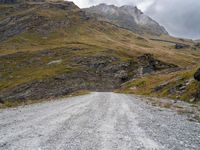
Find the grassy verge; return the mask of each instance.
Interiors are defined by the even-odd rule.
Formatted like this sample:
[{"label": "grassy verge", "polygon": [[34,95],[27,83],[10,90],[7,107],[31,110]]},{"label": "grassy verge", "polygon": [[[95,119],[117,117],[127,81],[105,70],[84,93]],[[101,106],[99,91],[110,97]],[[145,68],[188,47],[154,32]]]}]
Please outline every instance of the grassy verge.
[{"label": "grassy verge", "polygon": [[158,97],[166,97],[175,99],[179,99],[185,101],[190,102],[193,98],[197,91],[200,87],[200,83],[199,83],[193,79],[193,75],[195,71],[196,70],[187,70],[185,71],[181,71],[169,73],[160,73],[149,75],[130,81],[123,85],[124,86],[120,89],[116,90],[116,92],[126,93],[142,95]]}]

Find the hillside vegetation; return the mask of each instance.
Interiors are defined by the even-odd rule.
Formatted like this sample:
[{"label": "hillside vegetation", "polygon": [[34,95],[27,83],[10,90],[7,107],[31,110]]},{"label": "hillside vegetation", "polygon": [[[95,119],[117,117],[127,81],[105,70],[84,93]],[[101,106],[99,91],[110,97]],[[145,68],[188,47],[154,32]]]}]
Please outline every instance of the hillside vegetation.
[{"label": "hillside vegetation", "polygon": [[[200,63],[200,50],[194,41],[173,38],[167,35],[155,36],[144,34],[140,35],[107,22],[101,21],[87,15],[86,13],[71,2],[53,1],[36,2],[30,1],[13,4],[0,4],[0,65],[0,98],[2,103],[7,102],[18,101],[37,100],[66,95],[81,90],[108,91],[120,88],[122,84],[128,81],[128,86],[124,89],[136,93],[130,88],[143,81],[150,83],[157,79],[157,74],[153,74],[159,72],[160,79],[156,81],[156,85],[176,76],[181,76],[188,71],[190,79],[194,71],[184,69],[191,68],[194,70]],[[151,39],[160,39],[188,45],[189,47],[180,49],[176,49],[174,43],[160,41]],[[160,91],[156,92],[156,96],[166,96],[170,95],[165,88]],[[143,86],[144,92],[135,92],[139,94],[153,94],[149,87]],[[145,74],[140,70],[146,70],[150,75],[140,78],[132,83],[132,80]],[[167,70],[173,72],[167,75],[162,74],[162,70]],[[191,92],[196,87],[196,83],[191,82]],[[189,95],[177,98],[190,99]],[[176,97],[176,95],[171,96]]]}]

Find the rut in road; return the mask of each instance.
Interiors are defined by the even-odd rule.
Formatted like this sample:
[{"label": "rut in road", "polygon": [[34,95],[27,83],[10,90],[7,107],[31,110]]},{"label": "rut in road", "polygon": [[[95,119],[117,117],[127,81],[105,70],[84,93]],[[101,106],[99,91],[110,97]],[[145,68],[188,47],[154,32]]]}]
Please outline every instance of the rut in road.
[{"label": "rut in road", "polygon": [[93,93],[88,95],[70,98],[62,100],[42,103],[14,109],[10,109],[0,110],[0,150],[66,150],[123,150],[146,149],[156,150],[157,149],[189,149],[197,150],[200,146],[200,123],[189,122],[185,116],[181,116],[169,109],[165,109],[151,106],[147,104],[138,97],[130,95],[110,93]]}]

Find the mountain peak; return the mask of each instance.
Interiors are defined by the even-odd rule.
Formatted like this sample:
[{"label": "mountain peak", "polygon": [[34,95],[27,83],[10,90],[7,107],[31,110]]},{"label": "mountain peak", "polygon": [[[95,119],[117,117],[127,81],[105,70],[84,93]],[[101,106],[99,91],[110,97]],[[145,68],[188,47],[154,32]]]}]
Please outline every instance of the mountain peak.
[{"label": "mountain peak", "polygon": [[141,10],[137,8],[137,6],[130,5],[126,5],[119,7],[118,7],[114,5],[108,5],[104,3],[103,3],[96,6],[93,6],[89,8],[85,9],[85,10],[88,14],[92,14],[97,16],[100,20],[104,20],[115,24],[123,28],[125,28],[137,33],[142,34],[146,33],[155,35],[168,34],[167,31],[154,20],[152,19],[148,16],[144,14]]},{"label": "mountain peak", "polygon": [[132,9],[138,9],[137,6],[131,5],[124,5],[119,8]]},{"label": "mountain peak", "polygon": [[10,4],[14,3],[27,2],[64,2],[64,0],[0,0],[0,3]]}]

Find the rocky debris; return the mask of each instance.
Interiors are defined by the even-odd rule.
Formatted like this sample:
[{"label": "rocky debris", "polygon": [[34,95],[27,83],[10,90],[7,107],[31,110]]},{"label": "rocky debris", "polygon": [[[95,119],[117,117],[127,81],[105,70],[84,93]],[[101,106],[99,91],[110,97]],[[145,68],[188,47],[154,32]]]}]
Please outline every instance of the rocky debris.
[{"label": "rocky debris", "polygon": [[189,81],[188,80],[184,82],[176,85],[169,89],[169,93],[171,94],[175,94],[176,92],[177,96],[178,97],[183,93],[185,92],[187,88],[187,84]]},{"label": "rocky debris", "polygon": [[118,78],[122,80],[122,82],[125,82],[129,80],[128,73],[127,71],[123,70],[119,70],[119,71],[115,73],[114,78]]},{"label": "rocky debris", "polygon": [[[37,67],[47,65],[48,63],[41,61],[45,57],[51,58],[52,61],[49,61],[49,67],[53,64],[55,65],[62,62],[62,65],[78,66],[78,68],[72,71],[68,72],[64,72],[58,73],[52,76],[22,84],[10,89],[5,90],[0,93],[2,100],[25,100],[29,99],[34,100],[47,98],[52,97],[56,97],[69,94],[76,91],[81,90],[104,91],[111,91],[120,87],[124,83],[138,76],[138,68],[144,67],[150,64],[153,66],[153,71],[157,71],[157,65],[161,66],[162,62],[155,59],[152,55],[146,54],[140,57],[136,60],[123,61],[118,57],[114,57],[114,55],[104,54],[100,55],[79,57],[77,56],[71,58],[70,63],[65,61],[61,58],[65,55],[70,55],[70,52],[74,51],[73,47],[72,49],[64,49],[48,50],[34,53],[28,55],[24,53],[11,54],[0,57],[6,60],[10,60],[20,58],[31,58],[26,60],[22,60],[20,64],[15,64],[18,69],[22,69],[31,66]],[[168,68],[173,65],[171,65],[164,63],[164,67],[158,69],[163,69]],[[139,58],[140,62],[137,62]],[[140,64],[142,60],[143,64]],[[154,63],[158,61],[160,63]]]},{"label": "rocky debris", "polygon": [[195,99],[194,100],[195,102],[199,102],[200,100],[200,87],[199,89],[195,95]]},{"label": "rocky debris", "polygon": [[198,84],[198,88],[196,94],[194,94],[194,100],[196,101],[200,101],[200,68],[195,72],[194,77],[194,79],[199,82]]},{"label": "rocky debris", "polygon": [[147,16],[136,7],[127,5],[119,7],[112,5],[101,4],[96,6],[95,6],[85,9],[84,9],[87,13],[89,15],[97,17],[97,19],[109,22],[114,24],[120,27],[131,30],[132,31],[141,34],[146,33],[155,35],[168,34],[164,27],[161,26],[155,21],[149,17]]},{"label": "rocky debris", "polygon": [[[124,82],[125,81],[129,80],[130,78],[134,76],[134,68],[132,68],[132,66],[133,62],[120,62],[120,59],[116,58],[112,56],[108,57],[109,56],[98,56],[94,57],[85,57],[83,58],[79,57],[74,60],[78,63],[76,64],[81,64],[95,71],[96,74],[100,74],[100,76],[104,77],[108,76],[113,79],[117,81],[115,82],[120,82],[120,84]],[[133,73],[130,73],[131,72]]]},{"label": "rocky debris", "polygon": [[0,97],[0,104],[3,104],[4,102]]},{"label": "rocky debris", "polygon": [[10,3],[16,3],[18,1],[16,0],[0,0],[0,3],[7,3],[5,4]]},{"label": "rocky debris", "polygon": [[159,92],[163,90],[164,88],[169,87],[171,88],[168,89],[170,94],[175,94],[180,95],[186,91],[187,90],[187,86],[191,84],[190,83],[194,80],[192,79],[185,80],[182,78],[177,78],[174,80],[175,79],[167,81],[163,83],[162,83],[154,88],[153,92]]},{"label": "rocky debris", "polygon": [[[200,82],[197,90],[197,91],[195,95],[195,101],[200,101]],[[199,83],[200,81],[200,68],[195,72],[194,77],[194,79],[198,81]]]},{"label": "rocky debris", "polygon": [[194,79],[198,81],[200,81],[200,68],[195,72],[194,77]]},{"label": "rocky debris", "polygon": [[181,49],[190,48],[190,46],[185,44],[177,43],[175,45],[175,49]]},{"label": "rocky debris", "polygon": [[141,75],[146,74],[153,73],[153,72],[165,69],[173,68],[177,68],[179,67],[173,64],[169,64],[156,59],[154,57],[152,54],[145,54],[143,55],[139,57],[138,56],[138,61],[141,67],[140,68],[140,73]]},{"label": "rocky debris", "polygon": [[158,92],[162,90],[171,83],[169,82],[171,81],[166,81],[168,82],[165,82],[157,86],[153,89],[153,92]]},{"label": "rocky debris", "polygon": [[[152,92],[163,92],[161,91],[167,90],[169,95],[177,96],[176,97],[177,99],[181,99],[179,98],[185,93],[187,93],[188,88],[191,84],[192,82],[194,85],[194,79],[192,78],[190,79],[179,78],[171,80],[170,80],[166,82],[162,83],[154,88]],[[196,102],[200,101],[200,85],[195,89],[194,90],[193,94],[192,92],[191,99],[188,101],[191,102]]]}]

